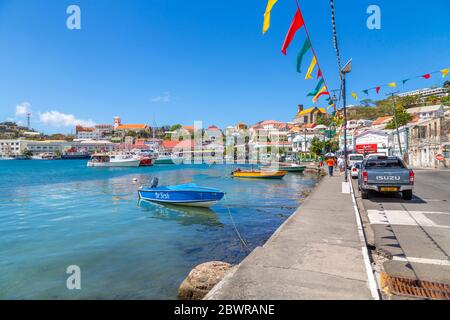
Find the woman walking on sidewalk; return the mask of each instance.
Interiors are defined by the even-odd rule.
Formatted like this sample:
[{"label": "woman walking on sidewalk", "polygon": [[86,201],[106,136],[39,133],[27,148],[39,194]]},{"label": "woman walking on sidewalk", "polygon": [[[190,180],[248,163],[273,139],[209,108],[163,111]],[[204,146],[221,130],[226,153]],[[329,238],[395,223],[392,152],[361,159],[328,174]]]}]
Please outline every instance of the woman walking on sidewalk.
[{"label": "woman walking on sidewalk", "polygon": [[326,161],[328,168],[329,176],[333,176],[333,171],[335,164],[335,160],[331,157],[326,160]]}]

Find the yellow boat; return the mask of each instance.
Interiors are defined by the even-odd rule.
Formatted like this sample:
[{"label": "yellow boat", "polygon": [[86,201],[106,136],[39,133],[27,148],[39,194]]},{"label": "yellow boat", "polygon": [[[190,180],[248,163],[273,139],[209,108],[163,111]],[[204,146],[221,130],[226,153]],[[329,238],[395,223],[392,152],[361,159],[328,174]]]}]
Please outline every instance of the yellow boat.
[{"label": "yellow boat", "polygon": [[275,179],[281,179],[289,172],[287,171],[260,171],[256,170],[252,171],[241,171],[237,170],[233,172],[232,171],[232,176],[238,178],[244,178]]}]

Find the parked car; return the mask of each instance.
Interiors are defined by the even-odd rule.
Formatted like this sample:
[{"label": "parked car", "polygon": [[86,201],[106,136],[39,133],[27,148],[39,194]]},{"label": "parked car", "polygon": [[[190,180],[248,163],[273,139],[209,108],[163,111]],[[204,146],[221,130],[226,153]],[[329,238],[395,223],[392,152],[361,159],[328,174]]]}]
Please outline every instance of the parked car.
[{"label": "parked car", "polygon": [[355,162],[352,166],[350,172],[352,178],[354,179],[358,178],[359,172],[359,170],[361,167],[362,162]]},{"label": "parked car", "polygon": [[354,163],[363,161],[364,159],[364,155],[360,154],[349,154],[347,159],[347,164],[348,168],[350,168],[352,167]]},{"label": "parked car", "polygon": [[413,195],[414,177],[414,170],[408,169],[404,162],[399,157],[383,156],[371,156],[362,162],[358,177],[358,188],[360,189],[362,198],[367,199],[370,191],[385,193],[390,193],[401,192],[404,200],[411,200]]}]

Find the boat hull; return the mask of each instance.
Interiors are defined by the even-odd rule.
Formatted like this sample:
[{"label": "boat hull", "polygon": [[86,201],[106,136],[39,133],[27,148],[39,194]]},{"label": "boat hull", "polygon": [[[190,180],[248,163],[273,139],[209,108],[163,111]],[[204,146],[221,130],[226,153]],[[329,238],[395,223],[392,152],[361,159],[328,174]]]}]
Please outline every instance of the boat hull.
[{"label": "boat hull", "polygon": [[178,205],[198,207],[207,207],[211,206],[215,204],[223,198],[224,194],[223,192],[210,192],[188,191],[178,191],[155,188],[150,188],[148,189],[142,189],[138,190],[139,197],[143,200],[159,203],[164,203]]},{"label": "boat hull", "polygon": [[165,164],[174,164],[174,163],[171,158],[164,158],[160,159],[155,159],[153,163],[156,165]]},{"label": "boat hull", "polygon": [[132,160],[121,161],[105,162],[98,162],[88,161],[87,166],[90,167],[137,167],[141,164],[139,159],[134,159]]},{"label": "boat hull", "polygon": [[242,171],[240,172],[234,172],[233,171],[232,176],[238,178],[243,178],[262,179],[281,179],[289,172],[285,171]]}]

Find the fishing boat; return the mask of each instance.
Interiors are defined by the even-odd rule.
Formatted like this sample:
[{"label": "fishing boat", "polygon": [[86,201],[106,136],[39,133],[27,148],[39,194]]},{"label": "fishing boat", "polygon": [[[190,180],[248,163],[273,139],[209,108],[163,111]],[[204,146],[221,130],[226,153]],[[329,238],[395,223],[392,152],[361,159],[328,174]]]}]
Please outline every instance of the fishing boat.
[{"label": "fishing boat", "polygon": [[282,171],[293,172],[303,172],[306,168],[306,166],[299,165],[295,164],[280,164],[280,166],[276,167],[263,167],[264,170],[277,170],[274,168],[276,168]]},{"label": "fishing boat", "polygon": [[289,171],[268,170],[243,170],[237,169],[231,173],[232,177],[241,178],[247,178],[266,179],[282,179],[288,172]]},{"label": "fishing boat", "polygon": [[141,186],[138,190],[139,199],[159,203],[165,203],[167,204],[200,207],[209,207],[215,204],[223,198],[224,192],[219,189],[199,186],[193,183],[158,187],[158,179],[154,178],[150,187]]},{"label": "fishing boat", "polygon": [[174,164],[174,163],[171,156],[169,155],[158,155],[158,157],[154,160],[154,164],[156,165],[165,164]]},{"label": "fishing boat", "polygon": [[88,167],[138,167],[141,161],[140,159],[124,157],[120,155],[98,154],[93,154],[90,160],[87,164]]}]

